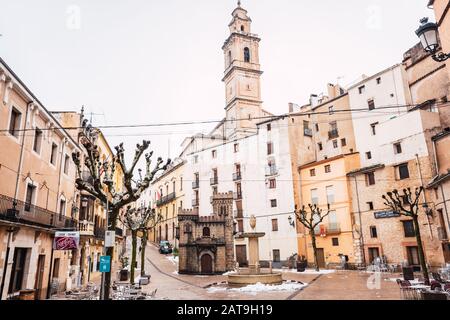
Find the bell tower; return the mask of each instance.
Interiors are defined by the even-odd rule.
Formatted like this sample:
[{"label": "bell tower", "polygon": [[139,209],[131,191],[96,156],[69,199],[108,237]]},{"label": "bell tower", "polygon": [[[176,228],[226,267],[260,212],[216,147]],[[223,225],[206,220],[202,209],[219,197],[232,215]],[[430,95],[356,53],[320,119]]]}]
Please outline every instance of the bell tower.
[{"label": "bell tower", "polygon": [[238,1],[238,6],[232,13],[232,20],[229,25],[230,35],[225,42],[222,48],[224,52],[225,64],[224,78],[221,80],[225,83],[226,97],[226,113],[225,132],[226,138],[231,139],[239,138],[250,134],[256,131],[256,123],[261,122],[261,119],[254,119],[263,115],[262,107],[260,81],[260,77],[263,72],[260,70],[259,57],[259,45],[260,39],[258,35],[251,33],[251,25],[252,21],[245,9],[241,7],[241,1]]}]

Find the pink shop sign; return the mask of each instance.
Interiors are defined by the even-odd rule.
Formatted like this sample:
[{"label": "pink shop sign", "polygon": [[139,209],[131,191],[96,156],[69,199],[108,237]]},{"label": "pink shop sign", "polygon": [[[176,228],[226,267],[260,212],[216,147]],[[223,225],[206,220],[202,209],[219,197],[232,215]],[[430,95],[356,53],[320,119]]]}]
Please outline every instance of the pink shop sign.
[{"label": "pink shop sign", "polygon": [[54,251],[55,250],[69,250],[78,249],[80,236],[78,232],[56,232],[55,235],[53,246]]}]

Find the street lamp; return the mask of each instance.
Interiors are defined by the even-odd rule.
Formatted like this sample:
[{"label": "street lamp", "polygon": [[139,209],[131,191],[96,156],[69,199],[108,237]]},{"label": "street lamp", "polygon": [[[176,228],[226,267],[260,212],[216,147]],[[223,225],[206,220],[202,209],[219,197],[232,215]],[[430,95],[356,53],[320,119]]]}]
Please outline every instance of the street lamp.
[{"label": "street lamp", "polygon": [[294,219],[290,216],[289,215],[288,220],[289,224],[293,227],[295,227],[295,221],[292,220]]},{"label": "street lamp", "polygon": [[446,54],[441,52],[436,53],[439,46],[438,39],[438,24],[431,22],[430,23],[428,18],[424,18],[419,21],[422,23],[418,30],[416,30],[416,35],[418,36],[425,51],[431,54],[433,59],[438,62],[442,62],[450,58],[450,54]]}]

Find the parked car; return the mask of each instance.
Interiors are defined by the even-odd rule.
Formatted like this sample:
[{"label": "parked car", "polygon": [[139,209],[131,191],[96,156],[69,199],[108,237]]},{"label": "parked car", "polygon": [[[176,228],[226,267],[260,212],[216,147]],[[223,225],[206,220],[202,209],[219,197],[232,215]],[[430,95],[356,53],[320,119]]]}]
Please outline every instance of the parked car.
[{"label": "parked car", "polygon": [[172,245],[167,241],[160,241],[159,250],[160,254],[171,254],[173,250],[172,249]]}]

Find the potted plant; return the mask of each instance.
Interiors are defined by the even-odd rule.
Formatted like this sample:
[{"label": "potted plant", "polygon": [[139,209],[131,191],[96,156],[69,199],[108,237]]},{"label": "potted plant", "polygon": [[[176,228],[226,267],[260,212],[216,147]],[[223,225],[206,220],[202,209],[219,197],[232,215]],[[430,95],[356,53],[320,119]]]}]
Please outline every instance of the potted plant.
[{"label": "potted plant", "polygon": [[129,264],[128,261],[128,257],[124,256],[121,257],[122,268],[120,271],[120,281],[128,281],[129,277],[129,273],[130,273],[128,269]]},{"label": "potted plant", "polygon": [[297,262],[297,271],[300,272],[305,272],[305,271],[307,267],[307,261],[305,257],[306,256],[301,256],[299,260]]}]

